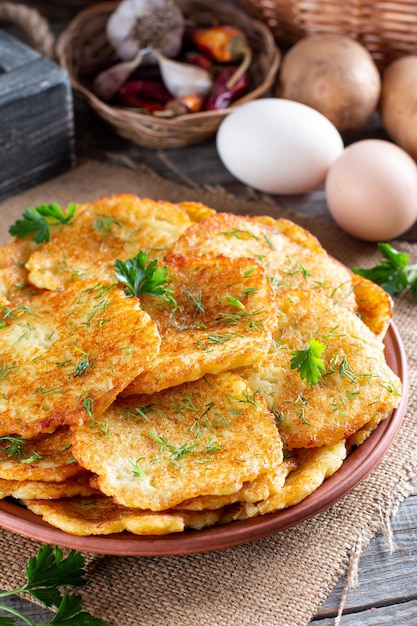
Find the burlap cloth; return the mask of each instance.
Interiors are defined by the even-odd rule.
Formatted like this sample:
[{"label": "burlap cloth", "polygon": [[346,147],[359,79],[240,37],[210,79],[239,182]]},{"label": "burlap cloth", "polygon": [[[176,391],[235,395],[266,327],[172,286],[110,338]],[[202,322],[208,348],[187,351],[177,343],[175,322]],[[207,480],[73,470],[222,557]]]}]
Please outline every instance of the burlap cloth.
[{"label": "burlap cloth", "polygon": [[[410,491],[410,479],[415,478],[417,461],[417,359],[415,347],[417,343],[416,302],[410,294],[396,297],[394,318],[407,352],[410,374],[410,397],[408,409],[401,429],[389,451],[368,477],[348,495],[325,512],[291,529],[253,543],[212,553],[169,557],[114,557],[86,554],[88,581],[84,593],[86,608],[113,626],[230,626],[234,624],[253,626],[303,626],[308,623],[339,579],[374,535],[381,530]],[[185,187],[163,179],[140,166],[135,171],[89,161],[71,172],[5,202],[0,207],[3,240],[7,239],[7,227],[29,206],[45,202],[82,202],[116,192],[132,192],[143,196],[174,201],[189,199],[199,200],[219,210],[252,214],[256,213],[295,218],[271,202],[257,202],[238,199],[220,191]],[[332,224],[298,215],[295,220],[315,234],[330,253],[349,266],[367,266],[379,260],[375,245],[362,243],[350,238]],[[37,542],[0,530],[0,588],[9,589],[21,583],[29,554],[34,554],[39,546]],[[408,252],[416,263],[417,249],[410,244],[392,242],[396,247]]]}]

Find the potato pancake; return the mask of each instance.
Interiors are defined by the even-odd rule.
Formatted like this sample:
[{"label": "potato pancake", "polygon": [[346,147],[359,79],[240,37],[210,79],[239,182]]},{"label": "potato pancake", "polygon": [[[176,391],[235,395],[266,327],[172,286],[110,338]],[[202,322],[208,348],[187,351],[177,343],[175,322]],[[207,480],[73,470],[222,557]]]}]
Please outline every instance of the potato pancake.
[{"label": "potato pancake", "polygon": [[49,243],[42,244],[30,256],[26,266],[29,271],[29,279],[32,284],[43,289],[55,290],[77,280],[93,279],[114,282],[114,264],[116,259],[124,260],[136,255],[139,250],[146,251],[150,259],[160,258],[166,250],[192,222],[185,210],[170,202],[157,201],[128,194],[120,194],[107,198],[102,198],[92,203],[77,205],[75,216],[70,224],[53,227]]},{"label": "potato pancake", "polygon": [[90,496],[98,492],[89,485],[91,475],[87,472],[82,472],[74,476],[66,479],[60,482],[54,482],[26,480],[6,480],[0,479],[0,499],[8,497],[12,497],[16,499],[51,499],[68,498],[76,496]]},{"label": "potato pancake", "polygon": [[223,255],[230,258],[243,257],[252,257],[264,266],[275,292],[289,288],[299,288],[313,290],[326,294],[335,301],[353,310],[357,307],[352,289],[351,272],[341,264],[333,259],[320,247],[320,252],[311,249],[312,245],[303,245],[285,235],[277,229],[259,220],[227,213],[219,213],[188,228],[171,247],[164,260],[168,260],[173,255],[195,256],[195,254],[212,256]]},{"label": "potato pancake", "polygon": [[179,202],[176,205],[185,211],[193,222],[198,222],[217,213],[215,210],[201,203],[192,201],[185,201]]},{"label": "potato pancake", "polygon": [[364,277],[356,274],[352,274],[352,278],[353,288],[357,305],[357,314],[378,338],[383,339],[387,331],[392,318],[393,301],[390,295],[380,286]]},{"label": "potato pancake", "polygon": [[160,299],[150,296],[141,296],[141,304],[157,324],[162,340],[159,354],[147,368],[123,392],[123,396],[141,393],[151,393],[200,378],[208,373],[219,373],[241,365],[253,363],[268,352],[277,322],[274,312],[274,294],[262,267],[250,259],[206,258],[190,258],[179,257],[171,259],[167,266],[170,277],[170,287],[175,304],[169,301],[164,304]]},{"label": "potato pancake", "polygon": [[[356,313],[369,328],[382,340],[385,335],[392,317],[392,299],[388,293],[380,286],[356,274],[351,273],[350,277],[352,284],[352,288],[356,304]],[[267,216],[258,218],[254,217],[250,218],[256,221],[259,220],[269,225],[300,245],[309,249],[316,254],[327,254],[317,239],[310,233],[298,225],[288,220],[282,219],[274,219]],[[353,304],[349,297],[349,305]]]},{"label": "potato pancake", "polygon": [[276,219],[269,216],[251,216],[250,219],[256,222],[260,222],[270,227],[284,235],[289,239],[303,247],[308,249],[317,254],[327,254],[317,238],[307,230],[291,221],[284,218],[278,218]]},{"label": "potato pancake", "polygon": [[24,265],[32,252],[37,247],[35,243],[26,239],[12,239],[7,243],[0,247],[0,303],[6,304],[12,302],[26,303],[29,299],[35,295],[39,295],[41,291],[31,284],[28,280],[28,271]]},{"label": "potato pancake", "polygon": [[37,499],[22,501],[29,510],[41,516],[47,522],[64,531],[78,536],[93,535],[104,535],[122,532],[126,530],[136,535],[162,535],[184,531],[188,527],[198,530],[213,525],[220,519],[221,511],[206,511],[202,512],[182,511],[165,511],[161,513],[128,508],[118,505],[110,498],[98,495],[86,498],[72,498],[54,501]]},{"label": "potato pancake", "polygon": [[0,269],[0,304],[7,305],[14,303],[24,305],[28,303],[32,297],[39,295],[42,291],[32,285],[28,282],[28,272],[24,267],[14,266]]},{"label": "potato pancake", "polygon": [[28,238],[13,238],[0,247],[0,269],[11,267],[21,266],[25,264],[29,258],[30,254],[39,247],[34,241]]},{"label": "potato pancake", "polygon": [[147,363],[159,350],[160,337],[154,324],[135,298],[128,298],[123,291],[114,285],[93,282],[87,283],[78,282],[59,292],[46,292],[32,299],[28,306],[2,307],[0,311],[0,436],[14,434],[30,438],[41,432],[53,432],[58,426],[78,423],[88,418],[101,415],[126,385],[146,367]]},{"label": "potato pancake", "polygon": [[222,522],[248,518],[281,510],[299,503],[316,490],[323,482],[327,478],[333,475],[341,466],[346,457],[346,442],[342,441],[332,445],[308,450],[294,450],[293,454],[298,458],[298,465],[296,469],[289,473],[281,490],[276,494],[256,504],[243,504],[236,509],[226,512],[222,518]]},{"label": "potato pancake", "polygon": [[88,423],[73,428],[73,454],[81,465],[98,475],[97,485],[101,491],[123,506],[161,511],[198,496],[220,496],[236,493],[248,482],[263,474],[272,472],[282,462],[282,443],[275,425],[274,417],[266,408],[261,398],[252,392],[242,378],[231,372],[207,377],[150,395],[132,396],[123,401],[118,400],[108,409],[94,428]]},{"label": "potato pancake", "polygon": [[82,469],[72,456],[71,447],[71,437],[68,428],[60,428],[51,434],[41,434],[31,439],[25,439],[14,436],[4,436],[0,438],[0,479],[16,480],[53,481],[61,481],[82,471]]},{"label": "potato pancake", "polygon": [[[280,432],[288,448],[308,448],[332,444],[349,437],[373,418],[384,419],[398,404],[401,397],[401,382],[386,364],[382,343],[356,315],[346,309],[336,305],[328,298],[316,292],[297,290],[290,290],[275,299],[281,326],[272,351],[258,363],[238,371],[249,383],[252,389],[263,395],[268,406],[275,413]],[[308,349],[310,339],[315,339],[325,347],[322,357],[324,372],[317,384],[311,384],[302,378],[299,371],[290,367],[294,352]]]},{"label": "potato pancake", "polygon": [[184,501],[173,509],[200,511],[218,509],[237,502],[242,503],[253,503],[264,500],[278,492],[284,484],[287,475],[290,470],[290,466],[286,463],[282,463],[271,473],[263,474],[253,481],[243,484],[242,488],[234,494],[219,496],[200,496]]}]

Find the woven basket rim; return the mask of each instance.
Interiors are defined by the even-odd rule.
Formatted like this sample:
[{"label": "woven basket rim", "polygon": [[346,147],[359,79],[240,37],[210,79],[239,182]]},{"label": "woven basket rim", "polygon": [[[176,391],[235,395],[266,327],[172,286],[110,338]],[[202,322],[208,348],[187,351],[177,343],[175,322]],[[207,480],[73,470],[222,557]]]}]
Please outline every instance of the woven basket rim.
[{"label": "woven basket rim", "polygon": [[384,0],[374,0],[370,3],[363,0],[339,4],[333,0],[239,0],[240,5],[253,17],[261,20],[268,25],[279,43],[288,47],[306,36],[329,33],[346,36],[356,40],[367,48],[376,63],[381,70],[389,63],[400,56],[417,53],[417,15],[416,2],[412,0],[392,0],[388,3]]}]

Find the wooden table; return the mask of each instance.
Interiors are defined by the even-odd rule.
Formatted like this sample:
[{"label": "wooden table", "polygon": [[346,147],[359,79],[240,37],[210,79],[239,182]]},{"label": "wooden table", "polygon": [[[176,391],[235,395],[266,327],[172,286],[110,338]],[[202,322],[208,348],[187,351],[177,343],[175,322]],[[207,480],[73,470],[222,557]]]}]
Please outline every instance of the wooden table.
[{"label": "wooden table", "polygon": [[[417,626],[417,570],[414,565],[417,554],[417,483],[413,494],[400,507],[392,522],[392,535],[395,551],[391,554],[387,540],[382,534],[375,537],[366,549],[359,563],[359,586],[348,592],[341,626]],[[221,163],[217,155],[214,141],[193,148],[168,150],[153,150],[142,148],[114,135],[83,106],[76,104],[76,126],[77,152],[80,159],[95,158],[112,162],[122,159],[130,159],[147,165],[166,178],[185,184],[220,186],[236,195],[244,197],[261,197],[247,189],[230,176]],[[327,209],[323,189],[306,196],[274,198],[284,207],[300,213],[331,220]],[[56,33],[62,30],[72,14],[78,10],[80,2],[74,1],[66,4],[47,2],[26,2],[41,10],[49,18]],[[329,626],[334,624],[346,580],[342,578],[311,622],[311,626]],[[7,600],[14,606],[23,611],[33,620],[46,620],[49,613],[19,598]],[[385,137],[378,116],[374,116],[370,124],[360,136],[345,137],[347,143],[364,136]],[[403,238],[409,241],[417,241],[417,224]]]}]

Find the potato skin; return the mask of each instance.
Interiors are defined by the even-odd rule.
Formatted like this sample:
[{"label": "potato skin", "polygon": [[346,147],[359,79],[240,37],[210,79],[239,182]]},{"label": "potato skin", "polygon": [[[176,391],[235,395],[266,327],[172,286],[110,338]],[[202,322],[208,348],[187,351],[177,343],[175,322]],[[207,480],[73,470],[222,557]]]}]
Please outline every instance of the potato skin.
[{"label": "potato skin", "polygon": [[381,77],[379,71],[370,54],[362,44],[348,37],[334,34],[309,35],[297,42],[286,54],[283,58],[275,89],[275,96],[297,101],[316,109],[328,118],[339,131],[358,130],[364,126],[378,105],[381,87]]},{"label": "potato skin", "polygon": [[388,65],[383,73],[381,95],[379,109],[381,118],[384,128],[392,140],[408,152],[413,159],[417,161],[417,55],[409,55],[397,59]]}]

